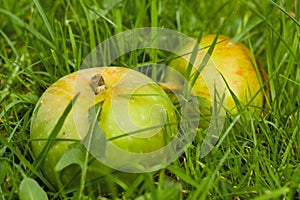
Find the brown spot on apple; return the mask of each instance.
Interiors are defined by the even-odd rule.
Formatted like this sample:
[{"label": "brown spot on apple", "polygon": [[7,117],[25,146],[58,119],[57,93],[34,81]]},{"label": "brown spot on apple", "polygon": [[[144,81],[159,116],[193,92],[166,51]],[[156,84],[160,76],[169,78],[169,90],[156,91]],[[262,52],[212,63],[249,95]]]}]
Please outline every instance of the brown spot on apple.
[{"label": "brown spot on apple", "polygon": [[235,74],[240,75],[238,76],[243,76],[244,73],[242,73],[244,72],[240,69],[236,71]]}]

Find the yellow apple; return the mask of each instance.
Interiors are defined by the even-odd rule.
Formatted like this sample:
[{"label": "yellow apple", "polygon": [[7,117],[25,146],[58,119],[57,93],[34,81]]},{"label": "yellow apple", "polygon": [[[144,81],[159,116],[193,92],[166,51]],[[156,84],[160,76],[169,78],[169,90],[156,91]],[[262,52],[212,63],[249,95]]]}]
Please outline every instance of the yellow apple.
[{"label": "yellow apple", "polygon": [[[161,148],[166,145],[172,136],[177,133],[177,117],[171,101],[168,98],[167,94],[154,82],[149,78],[141,73],[127,68],[115,67],[101,67],[81,70],[68,75],[57,81],[44,92],[37,104],[32,118],[31,129],[32,148],[33,152],[36,157],[41,153],[51,132],[66,108],[75,95],[79,95],[73,106],[56,138],[57,139],[47,154],[41,166],[42,171],[49,181],[57,188],[59,182],[66,184],[72,181],[72,177],[77,174],[74,166],[68,166],[60,173],[56,168],[59,161],[67,150],[77,141],[82,142],[87,135],[91,127],[90,110],[96,104],[101,103],[101,112],[96,121],[98,122],[107,139],[114,138],[112,144],[126,151],[134,153],[145,153],[154,151]],[[99,160],[95,159],[88,168],[87,177],[91,179],[103,176],[109,174],[113,175],[117,170],[111,168],[103,164]],[[123,164],[134,164],[134,161],[128,160],[120,155],[107,155],[114,156],[112,159]],[[98,150],[105,152],[107,146],[101,146],[104,141],[93,141],[93,144],[97,146]],[[130,179],[130,174],[123,173],[119,176],[125,182]],[[75,184],[80,178],[75,180]]]},{"label": "yellow apple", "polygon": [[[199,76],[197,78],[193,87],[193,94],[199,97],[201,110],[210,109],[211,107],[211,95],[213,91],[209,88],[207,80],[216,75],[213,69],[217,70],[221,75],[221,79],[222,83],[215,83],[218,84],[223,84],[224,88],[226,88],[225,97],[223,103],[225,106],[226,110],[233,114],[237,114],[238,111],[236,103],[232,95],[232,93],[236,96],[241,105],[249,105],[250,110],[253,111],[258,110],[254,108],[262,108],[264,103],[264,96],[261,83],[266,77],[259,65],[259,69],[256,70],[253,57],[250,51],[246,46],[239,42],[233,43],[231,38],[224,36],[218,36],[217,41],[209,60]],[[182,75],[186,74],[193,50],[195,46],[194,41],[185,45],[178,53],[179,57],[170,62],[169,66],[181,73]],[[192,75],[202,62],[210,46],[212,45],[216,35],[210,35],[202,37],[200,44],[194,63],[192,63],[193,66]],[[165,82],[174,82],[174,78],[173,75],[168,75]],[[193,77],[188,81],[192,82]],[[206,75],[202,76],[205,71]]]}]

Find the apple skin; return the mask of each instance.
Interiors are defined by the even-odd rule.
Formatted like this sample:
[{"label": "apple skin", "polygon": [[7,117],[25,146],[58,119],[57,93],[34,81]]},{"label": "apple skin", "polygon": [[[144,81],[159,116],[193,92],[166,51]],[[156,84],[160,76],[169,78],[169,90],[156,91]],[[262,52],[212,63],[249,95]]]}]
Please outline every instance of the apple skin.
[{"label": "apple skin", "polygon": [[[256,72],[250,50],[241,43],[232,43],[230,37],[220,35],[222,36],[218,36],[217,43],[214,47],[213,51],[207,64],[203,70],[209,71],[211,69],[215,67],[220,73],[226,81],[230,89],[235,95],[241,104],[249,104],[252,112],[258,110],[255,108],[262,108],[264,104],[264,95],[261,89],[260,77],[261,75],[262,80],[266,80],[266,75],[263,71],[258,62],[257,64],[259,68],[259,73]],[[193,87],[194,95],[199,96],[201,109],[205,114],[210,109],[211,105],[210,93],[204,77],[200,73]],[[187,60],[190,60],[191,54],[196,43],[188,43],[177,53],[184,56],[175,59],[170,62],[169,66],[184,75],[187,69],[188,64]],[[196,59],[193,66],[198,67],[203,59],[210,45],[212,45],[216,35],[207,35],[202,38],[200,42],[200,49],[197,53]],[[238,112],[235,101],[229,91],[227,90],[223,104],[228,112],[232,114],[237,114]],[[171,81],[175,78],[167,75],[166,82]],[[227,87],[225,83],[222,78],[224,86]],[[253,100],[254,95],[256,95]]]},{"label": "apple skin", "polygon": [[[162,121],[163,114],[167,114],[169,121],[175,124],[177,120],[177,116],[167,95],[159,86],[152,81],[137,87],[139,80],[143,80],[150,81],[150,78],[136,71],[127,68],[115,67],[103,67],[99,68],[91,68],[75,72],[60,79],[47,89],[40,98],[33,113],[31,125],[30,136],[33,141],[32,148],[34,156],[37,157],[41,152],[46,143],[45,139],[47,139],[67,106],[77,93],[76,89],[81,92],[66,119],[64,124],[57,136],[57,139],[66,139],[56,141],[49,151],[41,166],[42,171],[46,178],[58,189],[59,181],[63,184],[69,183],[76,172],[77,168],[73,166],[67,166],[60,175],[55,169],[55,166],[64,153],[75,143],[74,140],[81,141],[86,135],[89,129],[90,123],[88,117],[88,110],[96,103],[102,101],[102,106],[99,124],[107,138],[113,137],[124,134],[124,130],[121,128],[112,111],[114,105],[111,101],[117,101],[120,105],[124,107],[128,106],[128,111],[129,115],[138,128],[144,128],[155,124]],[[167,142],[164,129],[157,131],[153,134],[148,132],[142,132],[130,137],[124,137],[111,141],[117,146],[127,151],[140,153],[153,151],[165,146]],[[88,168],[87,179],[91,179],[115,172],[117,171],[109,167],[95,159]],[[101,74],[105,83],[106,91],[97,96],[90,84],[91,78],[97,74]],[[126,183],[131,180],[133,176],[129,173],[121,172],[118,177]],[[120,94],[128,94],[128,92],[135,94],[151,94],[146,96],[121,97]],[[177,125],[171,125],[172,133],[177,133]],[[72,186],[77,185],[80,178],[69,184]],[[159,109],[151,109],[156,105],[160,105]],[[118,120],[124,117],[121,113]],[[136,89],[130,91],[133,87]]]}]

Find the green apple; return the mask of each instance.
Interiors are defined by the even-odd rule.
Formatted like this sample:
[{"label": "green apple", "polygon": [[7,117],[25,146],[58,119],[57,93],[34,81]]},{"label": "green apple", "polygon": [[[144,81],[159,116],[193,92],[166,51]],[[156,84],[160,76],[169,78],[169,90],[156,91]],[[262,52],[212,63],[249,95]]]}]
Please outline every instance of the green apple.
[{"label": "green apple", "polygon": [[[173,106],[166,93],[154,82],[149,78],[141,73],[127,68],[115,67],[101,67],[81,70],[68,75],[57,81],[44,92],[37,104],[32,119],[30,136],[33,141],[32,146],[33,153],[37,157],[42,151],[51,132],[66,108],[75,95],[79,94],[58,135],[55,142],[47,154],[41,166],[42,171],[49,181],[56,187],[60,181],[64,185],[72,180],[72,176],[76,173],[74,167],[70,166],[65,169],[60,173],[56,170],[57,164],[68,149],[70,149],[76,140],[81,142],[87,135],[91,126],[91,122],[89,114],[89,110],[97,104],[101,103],[101,111],[97,120],[103,132],[108,140],[112,138],[112,144],[126,151],[134,153],[145,153],[154,151],[161,148],[167,144],[171,137],[177,133],[177,117]],[[88,179],[110,174],[115,170],[103,164],[99,160],[96,159],[88,168],[87,175]],[[130,175],[125,173],[121,173],[124,181],[128,181]],[[92,141],[96,144],[99,142],[99,149],[105,151],[105,146],[101,146],[101,141]],[[127,161],[120,156],[114,158],[118,163],[118,159]],[[128,164],[133,161],[127,160]]]},{"label": "green apple", "polygon": [[[223,77],[220,79],[225,89],[227,88],[223,102],[227,111],[233,114],[237,114],[238,111],[236,103],[232,95],[232,93],[236,96],[240,103],[246,105],[248,104],[251,111],[258,110],[255,108],[262,108],[264,103],[264,97],[263,90],[261,90],[262,84],[261,80],[265,80],[266,76],[258,64],[259,70],[257,71],[254,64],[254,60],[249,49],[240,42],[233,43],[231,38],[224,36],[219,36],[209,60],[201,73],[197,78],[193,87],[193,92],[200,100],[200,109],[205,110],[204,106],[209,109],[211,108],[211,94],[212,90],[210,90],[207,81],[211,77],[216,76],[214,70],[218,70]],[[181,57],[175,59],[170,62],[169,66],[181,73],[183,76],[187,72],[188,64],[195,46],[195,43],[192,42],[185,45],[178,53]],[[193,68],[192,74],[199,67],[205,56],[209,48],[213,43],[216,36],[214,35],[203,36],[200,42],[200,46],[193,64],[194,70]],[[173,77],[170,75],[166,77],[166,82],[172,82]],[[206,72],[206,77],[202,76],[203,72]]]}]

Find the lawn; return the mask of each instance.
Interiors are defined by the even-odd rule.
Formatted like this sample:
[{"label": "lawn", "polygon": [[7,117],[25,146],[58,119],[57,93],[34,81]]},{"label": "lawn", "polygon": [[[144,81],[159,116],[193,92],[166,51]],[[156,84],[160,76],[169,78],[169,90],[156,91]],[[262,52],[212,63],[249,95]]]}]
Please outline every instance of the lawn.
[{"label": "lawn", "polygon": [[[28,195],[35,199],[41,199],[46,196],[50,199],[135,199],[139,200],[154,199],[281,199],[300,199],[300,57],[300,3],[296,0],[227,0],[207,1],[151,0],[147,1],[129,0],[46,1],[32,0],[0,0],[0,162],[0,200],[15,199]],[[113,175],[98,178],[90,182],[82,178],[78,186],[70,187],[56,186],[49,183],[38,166],[39,160],[33,155],[30,136],[30,127],[33,111],[39,99],[45,90],[61,77],[79,70],[84,60],[95,47],[105,40],[123,32],[144,27],[157,27],[173,30],[193,38],[200,38],[205,35],[212,34],[227,35],[244,44],[249,48],[268,76],[263,88],[268,88],[269,97],[259,115],[252,114],[246,106],[236,114],[227,114],[224,126],[217,144],[207,156],[200,157],[200,149],[207,129],[200,129],[193,142],[177,160],[157,171],[137,174],[131,184],[127,184]],[[113,61],[112,65],[132,68],[149,63],[167,64],[172,53],[154,48],[146,48],[131,51]],[[105,193],[99,183],[105,181],[111,191]]]}]

